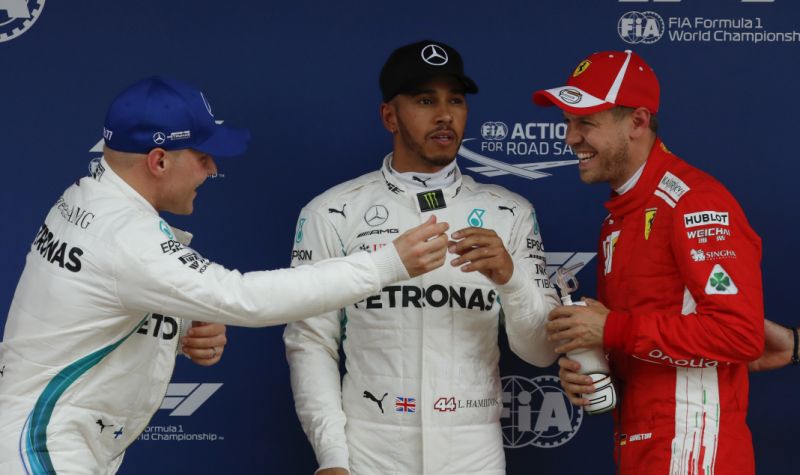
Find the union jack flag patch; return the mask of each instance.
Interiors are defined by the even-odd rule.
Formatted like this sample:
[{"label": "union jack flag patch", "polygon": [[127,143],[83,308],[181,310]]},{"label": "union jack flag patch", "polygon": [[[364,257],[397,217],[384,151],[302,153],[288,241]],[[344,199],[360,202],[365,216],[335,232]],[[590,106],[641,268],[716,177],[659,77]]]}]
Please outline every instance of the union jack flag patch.
[{"label": "union jack flag patch", "polygon": [[416,399],[414,398],[401,397],[397,396],[395,400],[395,412],[400,413],[406,414],[411,413],[415,413],[416,405]]}]

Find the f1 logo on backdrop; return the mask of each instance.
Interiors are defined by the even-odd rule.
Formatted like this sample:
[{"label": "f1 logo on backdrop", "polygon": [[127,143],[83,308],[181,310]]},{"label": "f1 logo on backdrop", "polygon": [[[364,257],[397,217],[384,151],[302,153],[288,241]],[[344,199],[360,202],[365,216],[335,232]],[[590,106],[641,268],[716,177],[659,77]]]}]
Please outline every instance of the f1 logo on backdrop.
[{"label": "f1 logo on backdrop", "polygon": [[0,42],[8,41],[19,36],[32,27],[40,15],[45,4],[45,0],[0,0]]},{"label": "f1 logo on backdrop", "polygon": [[216,392],[223,386],[223,383],[169,383],[165,396],[159,409],[173,410],[168,416],[191,416],[196,411]]}]

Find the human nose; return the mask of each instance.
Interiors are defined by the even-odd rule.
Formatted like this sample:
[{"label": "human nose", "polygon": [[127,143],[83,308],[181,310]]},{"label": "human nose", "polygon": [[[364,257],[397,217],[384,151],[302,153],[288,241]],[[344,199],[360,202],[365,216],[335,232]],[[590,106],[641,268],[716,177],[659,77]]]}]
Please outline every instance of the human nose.
[{"label": "human nose", "polygon": [[449,124],[453,122],[453,114],[451,109],[451,105],[447,102],[443,102],[445,103],[440,104],[437,110],[437,118],[436,116],[437,123],[444,123]]},{"label": "human nose", "polygon": [[576,128],[568,123],[565,138],[565,142],[572,147],[573,146],[578,144],[582,141],[582,137]]},{"label": "human nose", "polygon": [[212,176],[217,175],[218,170],[215,162],[213,158],[209,157],[209,158],[206,165],[207,171],[209,176]]}]

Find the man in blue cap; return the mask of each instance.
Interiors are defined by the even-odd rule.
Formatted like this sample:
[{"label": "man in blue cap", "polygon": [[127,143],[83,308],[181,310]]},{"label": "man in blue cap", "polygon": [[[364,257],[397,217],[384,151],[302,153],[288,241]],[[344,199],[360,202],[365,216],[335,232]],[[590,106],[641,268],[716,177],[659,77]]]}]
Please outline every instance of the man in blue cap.
[{"label": "man in blue cap", "polygon": [[[0,352],[0,474],[115,473],[126,448],[137,438],[161,403],[181,344],[185,353],[201,365],[218,362],[225,340],[223,323],[250,326],[276,325],[335,309],[372,294],[384,286],[441,266],[444,261],[447,224],[430,221],[404,234],[379,253],[362,253],[301,268],[243,274],[218,266],[188,247],[190,235],[168,225],[158,213],[191,214],[197,187],[217,171],[214,158],[241,154],[246,148],[250,133],[217,124],[204,94],[183,82],[154,76],[135,84],[116,97],[106,116],[104,158],[94,164],[91,174],[67,188],[51,209],[33,240],[8,316]],[[184,338],[188,318],[218,325],[195,325]]]}]

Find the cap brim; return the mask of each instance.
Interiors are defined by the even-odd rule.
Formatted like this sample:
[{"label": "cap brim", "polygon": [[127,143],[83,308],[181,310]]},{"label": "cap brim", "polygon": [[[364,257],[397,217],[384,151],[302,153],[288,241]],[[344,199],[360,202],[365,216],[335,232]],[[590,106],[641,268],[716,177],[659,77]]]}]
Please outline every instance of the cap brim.
[{"label": "cap brim", "polygon": [[218,125],[210,138],[203,143],[193,147],[195,149],[208,154],[214,157],[233,157],[243,154],[247,149],[251,136],[250,131],[246,129],[241,129]]},{"label": "cap brim", "polygon": [[438,77],[453,77],[462,83],[464,87],[463,93],[474,94],[478,93],[479,89],[476,83],[470,78],[465,75],[450,73],[437,74],[429,74],[418,77],[408,81],[387,98],[385,96],[384,101],[387,102],[399,94],[406,94],[418,91],[418,87]]},{"label": "cap brim", "polygon": [[532,100],[536,105],[548,107],[554,105],[565,111],[578,115],[587,115],[613,108],[615,104],[600,99],[578,88],[571,86],[565,86],[533,92]]}]

